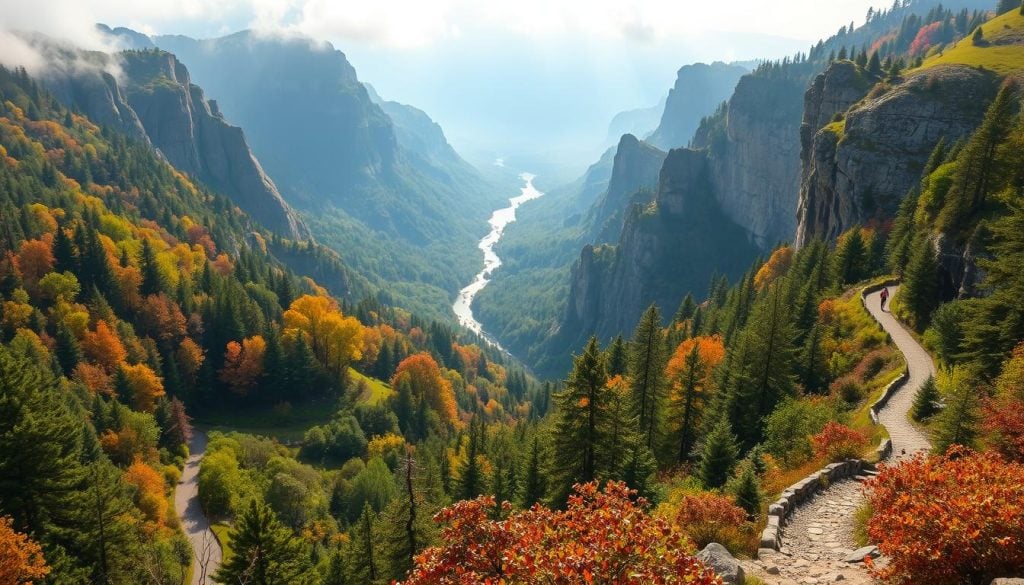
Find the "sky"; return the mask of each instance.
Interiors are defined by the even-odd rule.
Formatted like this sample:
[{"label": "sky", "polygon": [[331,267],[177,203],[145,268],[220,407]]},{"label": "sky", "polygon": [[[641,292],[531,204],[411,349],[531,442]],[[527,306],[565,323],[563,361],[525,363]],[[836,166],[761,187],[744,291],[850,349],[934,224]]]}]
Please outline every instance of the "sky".
[{"label": "sky", "polygon": [[[384,98],[411,104],[424,110],[442,125],[454,146],[478,161],[490,157],[513,157],[523,151],[586,160],[603,147],[609,121],[618,111],[655,105],[669,91],[679,66],[699,61],[775,58],[801,50],[852,21],[862,23],[868,7],[889,3],[873,0],[731,0],[724,2],[673,0],[178,0],[172,2],[140,0],[0,0],[0,29],[40,31],[89,48],[101,48],[103,42],[90,27],[95,22],[128,27],[149,34],[183,34],[204,39],[251,28],[274,34],[301,34],[328,41],[347,55],[363,81],[371,82]],[[9,35],[0,32],[0,61],[30,60],[32,56]]]}]

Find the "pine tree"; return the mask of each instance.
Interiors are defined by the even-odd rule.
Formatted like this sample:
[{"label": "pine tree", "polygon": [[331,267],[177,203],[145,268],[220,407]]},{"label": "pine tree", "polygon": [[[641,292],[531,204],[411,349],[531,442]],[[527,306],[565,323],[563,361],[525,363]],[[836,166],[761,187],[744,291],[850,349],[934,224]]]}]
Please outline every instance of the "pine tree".
[{"label": "pine tree", "polygon": [[882,65],[877,50],[876,52],[873,52],[868,63],[867,68],[868,72],[873,75],[880,76],[883,70]]},{"label": "pine tree", "polygon": [[984,43],[984,35],[982,27],[978,26],[972,36],[972,43],[975,45],[979,45]]},{"label": "pine tree", "polygon": [[701,359],[699,344],[695,344],[686,358],[686,367],[682,378],[679,382],[679,396],[673,407],[673,418],[678,421],[678,427],[675,432],[675,444],[678,445],[677,462],[682,463],[689,459],[698,427],[700,423],[700,413],[704,405],[705,397],[701,396],[699,392],[698,384],[707,374],[705,365]]},{"label": "pine tree", "polygon": [[72,372],[82,359],[82,351],[77,339],[71,331],[63,321],[59,321],[56,330],[56,344],[55,353],[62,370],[66,376],[70,376]]},{"label": "pine tree", "polygon": [[938,410],[937,404],[941,398],[933,376],[929,376],[929,378],[924,382],[915,395],[911,411],[911,415],[914,420],[920,422],[929,418],[935,414]]},{"label": "pine tree", "polygon": [[620,334],[613,341],[606,351],[606,357],[608,376],[613,377],[619,375],[624,375],[627,373],[628,359],[625,342]]},{"label": "pine tree", "polygon": [[121,472],[104,457],[88,466],[84,473],[84,488],[75,494],[75,504],[61,525],[70,528],[75,539],[81,560],[90,567],[94,582],[104,584],[130,581],[135,562],[138,558],[141,535],[135,532],[134,525],[138,520],[138,513],[133,503],[130,488],[121,480]]},{"label": "pine tree", "polygon": [[652,450],[660,439],[662,407],[665,395],[665,380],[664,376],[665,360],[664,337],[662,333],[660,311],[653,305],[645,311],[636,329],[630,346],[629,357],[630,391],[639,431],[645,444]]},{"label": "pine tree", "polygon": [[527,509],[542,501],[546,492],[546,484],[545,477],[542,471],[542,456],[539,438],[534,435],[526,462],[519,487],[518,502],[521,507]]},{"label": "pine tree", "polygon": [[946,405],[938,415],[933,436],[933,449],[935,453],[944,453],[951,445],[959,445],[974,448],[979,434],[979,393],[971,384],[966,371],[956,366],[950,373],[950,382],[946,394]]},{"label": "pine tree", "polygon": [[791,321],[785,297],[785,283],[783,279],[773,284],[755,307],[747,325],[741,333],[736,345],[730,369],[726,374],[730,377],[728,383],[721,385],[725,390],[725,407],[733,428],[738,429],[741,442],[750,448],[761,439],[763,421],[783,398],[792,395],[794,388],[793,369],[796,362],[796,354],[793,342],[797,335]]},{"label": "pine tree", "polygon": [[483,473],[479,464],[479,435],[483,432],[482,428],[478,429],[471,425],[468,435],[467,451],[465,460],[460,464],[459,479],[456,491],[456,497],[461,500],[471,500],[482,494],[485,488]]},{"label": "pine tree", "polygon": [[858,282],[866,277],[867,251],[859,226],[855,226],[840,236],[833,258],[833,267],[834,281],[840,285]]},{"label": "pine tree", "polygon": [[15,353],[0,345],[0,459],[0,508],[14,519],[15,525],[37,534],[45,531],[56,512],[73,506],[68,501],[68,495],[80,481],[82,472],[79,462],[82,456],[82,428],[63,400],[52,373],[24,356]]},{"label": "pine tree", "polygon": [[674,323],[680,324],[692,318],[697,308],[697,306],[691,293],[688,293],[681,303],[673,319]]},{"label": "pine tree", "polygon": [[413,556],[431,542],[433,525],[431,520],[432,512],[429,510],[420,486],[419,473],[416,462],[412,459],[412,448],[409,447],[399,468],[400,480],[402,484],[401,494],[390,502],[381,515],[382,521],[380,538],[382,542],[379,555],[383,577],[389,582],[403,579],[413,566]]},{"label": "pine tree", "polygon": [[556,505],[562,505],[568,497],[574,484],[592,481],[597,478],[597,450],[601,441],[600,432],[603,426],[608,400],[607,375],[603,358],[596,339],[592,337],[581,355],[574,359],[574,365],[563,391],[554,395],[557,406],[553,439],[552,478],[550,500]]},{"label": "pine tree", "polygon": [[361,514],[350,531],[351,538],[346,557],[351,582],[363,584],[376,584],[380,578],[378,551],[374,541],[377,533],[376,517],[370,504],[366,503]]},{"label": "pine tree", "polygon": [[143,242],[140,259],[140,268],[142,275],[142,280],[140,288],[140,292],[143,297],[151,295],[159,294],[164,291],[165,285],[164,279],[157,263],[156,254],[148,238],[143,238]]},{"label": "pine tree", "polygon": [[710,489],[719,488],[725,484],[733,470],[739,453],[739,448],[728,420],[723,418],[714,427],[712,431],[705,439],[698,468],[698,476],[706,487]]},{"label": "pine tree", "polygon": [[309,554],[302,540],[293,535],[290,530],[280,522],[270,507],[263,503],[253,500],[237,520],[229,535],[234,553],[222,566],[216,575],[216,580],[225,583],[245,583],[253,585],[288,585],[304,581],[310,574],[311,566]]},{"label": "pine tree", "polygon": [[[914,215],[918,205],[919,191],[914,188],[901,202],[886,246],[887,268],[893,273],[903,275],[911,252],[914,236]],[[933,159],[939,151],[937,150],[933,152]],[[942,146],[941,142],[937,149]]]},{"label": "pine tree", "polygon": [[930,239],[925,234],[918,237],[913,247],[909,262],[904,274],[904,280],[900,293],[900,300],[902,304],[910,314],[912,324],[921,331],[926,327],[932,313],[939,303],[938,292],[938,268]]},{"label": "pine tree", "polygon": [[763,496],[753,462],[749,461],[745,461],[741,466],[741,468],[730,490],[734,497],[737,504],[747,512],[750,517],[755,517],[760,514]]},{"label": "pine tree", "polygon": [[826,359],[822,345],[822,334],[821,327],[815,324],[808,333],[800,358],[799,374],[805,393],[820,394],[827,390],[828,374]]}]

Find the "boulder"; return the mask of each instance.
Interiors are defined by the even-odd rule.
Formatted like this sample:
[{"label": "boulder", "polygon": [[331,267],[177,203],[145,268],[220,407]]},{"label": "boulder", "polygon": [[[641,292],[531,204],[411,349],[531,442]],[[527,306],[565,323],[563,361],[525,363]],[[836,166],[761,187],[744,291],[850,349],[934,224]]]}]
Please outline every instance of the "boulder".
[{"label": "boulder", "polygon": [[697,557],[705,564],[714,570],[716,574],[722,578],[724,585],[743,585],[745,578],[745,574],[743,569],[738,562],[729,552],[725,547],[717,543],[711,543],[698,553]]}]

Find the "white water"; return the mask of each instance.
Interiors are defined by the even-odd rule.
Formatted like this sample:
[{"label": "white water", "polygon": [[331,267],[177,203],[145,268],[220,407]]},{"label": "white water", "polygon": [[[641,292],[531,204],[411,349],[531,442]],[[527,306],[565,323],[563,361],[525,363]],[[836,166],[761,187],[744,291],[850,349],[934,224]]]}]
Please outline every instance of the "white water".
[{"label": "white water", "polygon": [[492,230],[480,241],[478,247],[484,252],[484,267],[471,283],[460,291],[452,307],[461,325],[477,333],[492,345],[500,349],[498,342],[484,331],[482,325],[473,317],[472,304],[475,297],[490,281],[490,277],[497,268],[501,266],[501,260],[495,252],[494,247],[502,237],[505,227],[516,220],[516,209],[525,202],[541,197],[544,193],[537,190],[533,184],[534,175],[523,172],[520,176],[525,182],[520,195],[509,200],[511,206],[494,211],[489,221]]}]

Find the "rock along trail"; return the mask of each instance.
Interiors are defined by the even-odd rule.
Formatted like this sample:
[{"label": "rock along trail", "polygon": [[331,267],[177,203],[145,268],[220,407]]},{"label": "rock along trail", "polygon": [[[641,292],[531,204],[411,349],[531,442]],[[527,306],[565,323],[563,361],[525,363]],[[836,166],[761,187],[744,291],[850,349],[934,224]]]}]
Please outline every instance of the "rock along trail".
[{"label": "rock along trail", "polygon": [[[760,577],[770,585],[812,585],[840,582],[850,585],[866,585],[874,583],[862,565],[848,563],[843,560],[857,548],[853,533],[855,512],[863,502],[861,483],[855,480],[846,480],[835,484],[805,505],[795,510],[784,528],[781,551],[763,554],[759,560],[744,563],[747,571]],[[907,418],[916,391],[935,370],[930,356],[888,310],[881,310],[879,292],[867,296],[866,303],[870,312],[882,325],[906,360],[909,370],[909,380],[891,398],[879,414],[879,420],[886,428],[894,445],[891,460],[898,460],[931,447],[927,438]],[[899,287],[890,287],[890,292],[893,296]]]},{"label": "rock along trail", "polygon": [[175,506],[182,528],[192,547],[193,555],[191,585],[209,585],[213,583],[212,575],[220,566],[222,559],[222,549],[210,528],[210,524],[201,507],[198,495],[198,474],[201,461],[205,453],[207,442],[207,436],[199,430],[194,430],[192,438],[189,443],[190,453],[174,494]]}]

